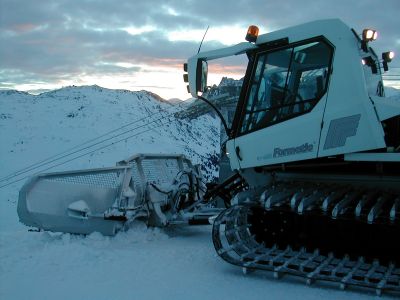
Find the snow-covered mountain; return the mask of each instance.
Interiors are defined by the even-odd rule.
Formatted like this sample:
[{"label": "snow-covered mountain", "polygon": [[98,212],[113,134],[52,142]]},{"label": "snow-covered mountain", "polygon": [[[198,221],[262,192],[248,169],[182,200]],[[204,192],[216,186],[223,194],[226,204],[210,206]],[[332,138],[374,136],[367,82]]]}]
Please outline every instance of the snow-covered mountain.
[{"label": "snow-covered mountain", "polygon": [[[116,162],[136,153],[183,153],[195,162],[207,166],[203,170],[209,179],[217,175],[215,166],[211,166],[210,161],[214,161],[219,152],[219,120],[210,116],[201,116],[194,120],[175,118],[175,112],[185,109],[185,103],[171,103],[152,93],[146,91],[134,92],[123,90],[111,90],[95,86],[84,86],[82,87],[68,87],[34,96],[27,93],[15,91],[0,91],[0,129],[2,140],[0,147],[0,179],[14,171],[58,154],[89,141],[85,144],[66,153],[77,152],[34,171],[37,172],[89,152],[94,152],[57,167],[58,170],[113,166]],[[29,176],[33,171],[23,174]],[[99,149],[112,143],[115,144]]]}]

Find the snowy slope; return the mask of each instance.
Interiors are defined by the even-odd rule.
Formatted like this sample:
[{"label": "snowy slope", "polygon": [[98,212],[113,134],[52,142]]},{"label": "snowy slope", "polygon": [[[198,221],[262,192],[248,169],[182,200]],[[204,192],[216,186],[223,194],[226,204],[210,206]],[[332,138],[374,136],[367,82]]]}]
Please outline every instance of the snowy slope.
[{"label": "snowy slope", "polygon": [[[26,227],[20,224],[16,212],[17,193],[24,180],[0,189],[0,299],[224,299],[373,299],[374,293],[344,291],[325,285],[306,286],[303,280],[295,278],[273,279],[272,275],[259,272],[244,276],[239,268],[229,265],[218,258],[212,245],[210,227],[178,227],[163,229],[148,229],[142,224],[135,224],[126,232],[121,232],[114,237],[104,237],[96,233],[86,237],[42,232],[28,232]],[[36,96],[13,91],[0,91],[0,177],[77,145],[111,130],[137,120],[143,120],[125,129],[138,128],[114,140],[144,132],[124,141],[48,171],[110,166],[136,152],[167,153],[184,153],[197,162],[205,161],[219,150],[219,121],[209,116],[204,116],[194,120],[176,120],[170,113],[179,108],[163,101],[148,92],[115,91],[94,87],[70,87]]]},{"label": "snowy slope", "polygon": [[205,160],[207,155],[219,153],[219,139],[215,130],[219,128],[219,121],[208,116],[202,117],[195,121],[181,120],[175,119],[173,113],[183,108],[179,105],[173,105],[155,95],[145,91],[133,92],[122,90],[114,91],[94,86],[86,87],[69,87],[35,96],[29,94],[13,91],[0,91],[0,129],[2,133],[2,143],[0,147],[0,157],[8,157],[0,160],[0,177],[6,176],[8,171],[22,168],[31,163],[39,161],[127,124],[133,123],[95,142],[100,141],[123,132],[128,132],[92,148],[95,149],[115,141],[137,135],[92,155],[62,166],[57,169],[63,169],[111,166],[117,161],[136,153],[144,152],[155,153],[184,153],[197,163]]}]

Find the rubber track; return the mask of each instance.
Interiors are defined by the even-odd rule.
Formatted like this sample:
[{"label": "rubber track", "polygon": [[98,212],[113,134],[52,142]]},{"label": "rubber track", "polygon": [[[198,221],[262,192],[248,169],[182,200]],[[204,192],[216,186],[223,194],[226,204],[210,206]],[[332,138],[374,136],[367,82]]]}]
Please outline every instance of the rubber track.
[{"label": "rubber track", "polygon": [[331,253],[327,255],[320,255],[319,250],[309,251],[302,249],[297,251],[290,248],[279,249],[276,245],[267,249],[263,244],[259,244],[251,234],[249,229],[250,225],[247,222],[247,217],[251,212],[250,206],[242,205],[235,205],[221,213],[214,221],[212,235],[214,246],[219,256],[229,263],[242,267],[244,271],[254,269],[274,272],[274,278],[279,278],[283,275],[287,274],[304,277],[308,285],[316,281],[324,281],[337,282],[342,290],[349,285],[374,289],[377,295],[381,295],[383,291],[389,291],[400,292],[400,269],[392,263],[383,266],[376,260],[372,262],[367,262],[361,257],[357,260],[352,260],[347,256],[336,258]]}]

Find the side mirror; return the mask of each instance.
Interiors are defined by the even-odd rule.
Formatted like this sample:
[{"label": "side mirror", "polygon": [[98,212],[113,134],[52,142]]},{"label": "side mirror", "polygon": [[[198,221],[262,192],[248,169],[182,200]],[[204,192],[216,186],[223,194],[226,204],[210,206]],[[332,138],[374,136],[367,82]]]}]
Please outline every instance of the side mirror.
[{"label": "side mirror", "polygon": [[198,60],[197,64],[197,68],[196,73],[197,71],[196,78],[196,90],[200,92],[205,92],[207,89],[207,81],[208,69],[208,65],[207,61],[199,60]]}]

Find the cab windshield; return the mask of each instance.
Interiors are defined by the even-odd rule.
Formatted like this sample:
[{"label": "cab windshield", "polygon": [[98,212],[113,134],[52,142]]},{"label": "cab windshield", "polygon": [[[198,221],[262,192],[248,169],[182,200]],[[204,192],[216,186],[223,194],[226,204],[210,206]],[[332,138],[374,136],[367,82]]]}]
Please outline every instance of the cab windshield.
[{"label": "cab windshield", "polygon": [[263,128],[283,121],[311,111],[321,97],[325,94],[327,87],[330,63],[332,55],[332,49],[328,44],[323,41],[317,41],[268,52],[262,52],[256,55],[253,73],[248,89],[243,113],[239,130],[239,135]]}]

